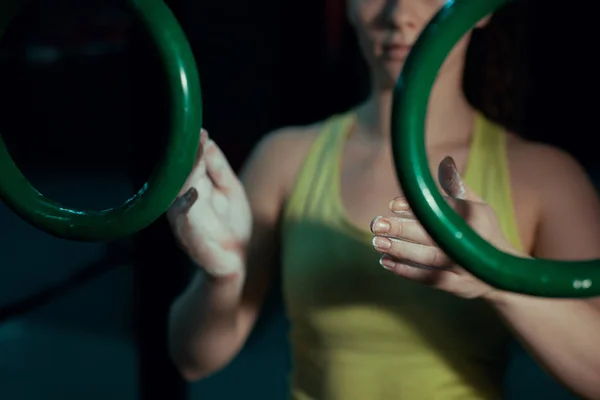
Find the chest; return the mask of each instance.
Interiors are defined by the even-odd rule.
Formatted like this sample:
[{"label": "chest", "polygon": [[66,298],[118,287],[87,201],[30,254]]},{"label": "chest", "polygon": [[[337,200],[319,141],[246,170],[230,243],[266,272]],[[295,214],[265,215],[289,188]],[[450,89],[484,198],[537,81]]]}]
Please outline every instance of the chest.
[{"label": "chest", "polygon": [[[344,210],[345,216],[351,224],[364,230],[368,230],[370,223],[375,216],[391,214],[388,207],[390,201],[403,194],[397,178],[391,150],[371,150],[350,144],[343,149],[340,168],[340,199]],[[445,157],[450,156],[454,158],[460,172],[465,171],[468,163],[468,146],[455,146],[431,150],[428,154],[430,171],[437,183],[437,167]]]}]

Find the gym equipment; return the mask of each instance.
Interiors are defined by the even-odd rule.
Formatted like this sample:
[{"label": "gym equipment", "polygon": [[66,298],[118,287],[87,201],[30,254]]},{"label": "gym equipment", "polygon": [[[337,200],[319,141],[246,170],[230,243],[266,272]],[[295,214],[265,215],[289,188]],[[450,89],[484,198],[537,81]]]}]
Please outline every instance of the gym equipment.
[{"label": "gym equipment", "polygon": [[429,96],[438,71],[455,44],[482,19],[512,0],[448,0],[423,31],[408,57],[395,88],[392,121],[392,141],[396,170],[405,195],[416,216],[439,246],[455,261],[477,277],[497,288],[509,291],[544,297],[571,298],[591,297],[600,295],[600,260],[591,260],[572,262],[523,258],[516,257],[500,251],[484,240],[450,207],[439,193],[429,170],[426,153],[424,128]]},{"label": "gym equipment", "polygon": [[[180,26],[172,13],[162,0],[128,0],[134,11],[147,28],[157,47],[170,88],[170,110],[171,116],[168,141],[162,156],[148,180],[136,194],[119,206],[100,211],[69,209],[43,195],[32,186],[14,163],[0,135],[0,199],[19,216],[40,229],[58,237],[80,241],[102,241],[130,235],[148,226],[164,213],[177,196],[193,167],[199,144],[199,135],[202,124],[202,103],[198,73],[191,49]],[[3,33],[23,1],[19,0],[3,0],[0,4],[0,35]]]}]

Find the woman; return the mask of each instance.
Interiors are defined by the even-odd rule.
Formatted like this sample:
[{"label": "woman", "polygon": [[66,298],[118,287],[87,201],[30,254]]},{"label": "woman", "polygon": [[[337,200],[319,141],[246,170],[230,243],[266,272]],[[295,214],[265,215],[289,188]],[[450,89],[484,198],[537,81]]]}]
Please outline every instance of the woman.
[{"label": "woman", "polygon": [[[392,90],[410,48],[425,25],[446,0],[348,0],[349,16],[371,70],[373,90],[370,99],[356,109],[313,126],[281,129],[259,143],[239,182],[215,143],[202,132],[199,159],[180,197],[168,213],[176,236],[200,270],[173,306],[171,318],[171,352],[186,379],[196,380],[225,366],[242,347],[255,322],[266,293],[281,267],[284,295],[291,326],[293,365],[290,396],[295,399],[500,399],[508,332],[512,331],[547,371],[578,393],[588,398],[600,398],[599,301],[538,299],[499,291],[480,281],[446,258],[415,220],[397,185],[390,148],[390,113]],[[583,171],[571,158],[556,149],[524,141],[498,127],[472,109],[461,90],[465,54],[470,38],[468,34],[456,46],[441,69],[431,94],[426,135],[430,165],[438,169],[440,187],[473,228],[494,245],[512,254],[560,259],[600,258],[600,205]]]}]

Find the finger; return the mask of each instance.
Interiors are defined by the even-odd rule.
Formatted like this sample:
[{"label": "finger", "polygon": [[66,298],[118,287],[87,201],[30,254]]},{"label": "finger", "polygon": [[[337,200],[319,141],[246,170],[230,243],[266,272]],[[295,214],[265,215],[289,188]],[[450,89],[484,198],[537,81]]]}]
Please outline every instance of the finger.
[{"label": "finger", "polygon": [[192,186],[189,190],[182,195],[178,197],[168,210],[168,214],[173,217],[183,214],[187,214],[190,208],[194,205],[198,198],[198,194],[197,190]]},{"label": "finger", "polygon": [[433,246],[435,244],[420,223],[415,219],[400,217],[386,217],[378,216],[371,223],[371,231],[376,235],[384,236],[421,244]]},{"label": "finger", "polygon": [[199,165],[202,160],[203,155],[205,146],[207,142],[209,139],[208,133],[205,129],[201,129],[199,143],[194,162],[194,168],[195,168]]},{"label": "finger", "polygon": [[374,236],[372,243],[376,250],[395,259],[434,268],[445,268],[449,266],[449,260],[440,248],[436,246],[432,246],[395,239],[382,236]]},{"label": "finger", "polygon": [[446,271],[427,268],[414,263],[397,261],[383,254],[380,259],[380,265],[387,270],[397,275],[418,283],[430,286],[437,286],[442,281]]},{"label": "finger", "polygon": [[417,219],[413,213],[409,203],[406,198],[400,196],[392,200],[389,204],[389,209],[396,214],[397,214],[403,218],[408,219]]},{"label": "finger", "polygon": [[221,190],[226,192],[236,186],[237,177],[225,156],[221,150],[214,141],[209,139],[207,142],[205,149],[205,158],[207,174],[216,186]]},{"label": "finger", "polygon": [[209,138],[208,132],[204,129],[202,129],[201,128],[199,145],[195,161],[195,165],[198,165],[202,159],[203,153],[204,153],[204,149]]},{"label": "finger", "polygon": [[176,200],[182,197],[189,192],[193,184],[198,182],[206,173],[205,169],[204,160],[203,156],[205,147],[208,140],[208,134],[206,130],[202,129],[200,133],[200,139],[198,148],[195,159],[193,168],[191,172],[183,186],[180,191]]},{"label": "finger", "polygon": [[441,186],[445,193],[452,198],[470,201],[481,202],[481,199],[466,185],[461,176],[452,157],[445,157],[438,166],[438,179]]},{"label": "finger", "polygon": [[465,200],[444,196],[444,198],[453,210],[464,219],[467,220],[469,219],[472,213],[472,209],[475,204],[481,204],[471,201]]}]

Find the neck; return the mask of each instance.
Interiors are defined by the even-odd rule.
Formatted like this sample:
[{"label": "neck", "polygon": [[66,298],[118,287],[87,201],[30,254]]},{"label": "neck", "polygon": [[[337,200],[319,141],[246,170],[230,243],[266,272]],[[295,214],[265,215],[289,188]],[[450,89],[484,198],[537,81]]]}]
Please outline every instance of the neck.
[{"label": "neck", "polygon": [[[426,141],[428,147],[435,147],[467,140],[471,137],[474,112],[464,95],[461,86],[453,82],[461,82],[461,79],[438,79],[433,88],[430,96],[426,120]],[[373,140],[381,140],[389,144],[391,134],[391,114],[393,89],[384,89],[376,88],[372,91],[373,95],[357,110],[359,127]]]}]

